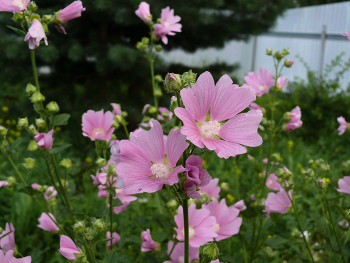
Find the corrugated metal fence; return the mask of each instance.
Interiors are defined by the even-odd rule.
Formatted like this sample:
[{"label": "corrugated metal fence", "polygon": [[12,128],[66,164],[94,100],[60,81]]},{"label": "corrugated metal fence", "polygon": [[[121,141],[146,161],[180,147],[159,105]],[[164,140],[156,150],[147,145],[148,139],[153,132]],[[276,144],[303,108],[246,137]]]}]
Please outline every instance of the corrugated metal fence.
[{"label": "corrugated metal fence", "polygon": [[[243,78],[249,71],[256,70],[263,66],[272,72],[273,68],[272,59],[264,54],[267,48],[271,48],[275,51],[288,47],[291,53],[288,57],[296,62],[292,68],[283,70],[283,74],[292,80],[295,76],[305,79],[307,72],[305,68],[296,57],[298,54],[309,65],[310,69],[321,74],[324,66],[342,52],[346,52],[342,59],[346,61],[350,59],[350,41],[345,37],[341,36],[341,33],[350,31],[350,1],[339,3],[307,7],[291,9],[287,10],[283,16],[279,18],[274,28],[267,33],[251,38],[248,42],[240,41],[231,41],[227,42],[224,48],[220,49],[211,48],[198,50],[194,53],[188,53],[181,50],[176,50],[169,52],[162,52],[161,55],[165,61],[169,62],[182,63],[189,66],[205,66],[220,61],[230,64],[239,63],[241,67],[236,73],[239,78],[243,80]],[[346,88],[350,80],[350,72],[346,72],[341,82],[343,88]]]}]

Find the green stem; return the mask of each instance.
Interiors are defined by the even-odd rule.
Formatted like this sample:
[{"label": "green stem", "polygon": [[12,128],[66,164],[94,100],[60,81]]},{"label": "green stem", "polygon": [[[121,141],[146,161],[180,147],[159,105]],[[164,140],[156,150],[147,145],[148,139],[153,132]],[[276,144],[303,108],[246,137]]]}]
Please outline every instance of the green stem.
[{"label": "green stem", "polygon": [[185,258],[184,263],[189,263],[189,228],[188,211],[188,201],[187,196],[183,201],[183,213],[184,225],[185,243]]},{"label": "green stem", "polygon": [[126,126],[125,122],[123,122],[122,125],[126,134],[129,140],[129,138],[130,138],[128,130]]},{"label": "green stem", "polygon": [[[154,42],[153,35],[153,31],[151,28],[150,39],[149,57],[149,59],[151,72],[152,80],[153,93],[154,101],[154,105],[158,110],[158,102],[156,94],[156,87],[154,73],[154,68],[153,47]],[[157,119],[158,119],[158,115],[156,112],[155,117]]]},{"label": "green stem", "polygon": [[[110,211],[110,236],[112,239],[113,227],[113,207],[112,205],[113,201],[113,197],[110,193],[109,195]],[[111,243],[112,245],[112,240]]]},{"label": "green stem", "polygon": [[38,78],[36,65],[35,58],[35,50],[33,49],[30,50],[31,55],[31,59],[33,71],[34,78],[35,80],[35,84],[39,92],[40,90],[40,88]]},{"label": "green stem", "polygon": [[90,247],[87,243],[84,243],[85,248],[87,252],[88,256],[90,259],[92,263],[96,263],[96,260]]},{"label": "green stem", "polygon": [[24,179],[23,178],[21,174],[17,168],[17,167],[14,163],[11,157],[6,152],[6,155],[11,164],[15,170],[17,174],[18,175],[25,186],[28,186]]}]

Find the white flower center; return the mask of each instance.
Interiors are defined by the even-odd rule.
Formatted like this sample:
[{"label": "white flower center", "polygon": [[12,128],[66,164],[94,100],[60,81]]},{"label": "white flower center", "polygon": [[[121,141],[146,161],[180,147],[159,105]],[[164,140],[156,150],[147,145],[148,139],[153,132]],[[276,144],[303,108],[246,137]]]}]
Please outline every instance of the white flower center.
[{"label": "white flower center", "polygon": [[[190,227],[189,230],[189,237],[195,237],[195,234],[194,227]],[[185,234],[184,233],[184,229],[181,231],[184,236]]]},{"label": "white flower center", "polygon": [[216,232],[220,229],[220,225],[216,223],[215,224],[212,228],[216,233],[218,233]]},{"label": "white flower center", "polygon": [[167,28],[168,28],[170,24],[166,21],[164,21],[163,24],[164,27]]},{"label": "white flower center", "polygon": [[22,10],[26,8],[24,1],[25,2],[24,0],[14,0],[13,3],[13,5],[18,7]]},{"label": "white flower center", "polygon": [[201,129],[202,135],[205,135],[205,137],[214,135],[218,135],[219,131],[221,127],[221,124],[217,121],[211,121],[207,122],[204,122],[206,123],[202,124]]},{"label": "white flower center", "polygon": [[166,179],[169,173],[169,170],[166,165],[157,163],[155,163],[151,166],[151,170],[152,174],[153,175],[157,178]]},{"label": "white flower center", "polygon": [[105,135],[103,132],[103,128],[98,129],[94,128],[93,130],[92,137],[95,138],[96,138],[98,134],[102,134]]},{"label": "white flower center", "polygon": [[178,262],[180,263],[184,263],[184,256],[180,256],[178,259]]}]

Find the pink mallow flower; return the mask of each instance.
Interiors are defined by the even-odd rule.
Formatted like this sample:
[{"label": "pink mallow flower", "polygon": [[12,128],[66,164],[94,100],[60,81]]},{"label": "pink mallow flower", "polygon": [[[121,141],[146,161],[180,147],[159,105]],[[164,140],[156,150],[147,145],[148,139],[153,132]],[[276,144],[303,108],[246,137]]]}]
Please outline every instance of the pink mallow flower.
[{"label": "pink mallow flower", "polygon": [[347,221],[343,220],[338,222],[339,226],[344,227],[349,227],[349,223]]},{"label": "pink mallow flower", "polygon": [[159,107],[159,112],[160,114],[167,113],[168,113],[169,117],[168,118],[164,118],[162,115],[158,115],[158,119],[160,120],[167,121],[171,120],[173,117],[173,113],[166,108],[164,107]]},{"label": "pink mallow flower", "polygon": [[115,103],[114,103],[109,104],[113,107],[113,114],[116,115],[121,115],[121,110],[120,105],[119,105]]},{"label": "pink mallow flower", "polygon": [[200,75],[196,83],[192,88],[181,89],[181,95],[185,108],[179,107],[175,109],[176,116],[183,121],[184,125],[181,129],[181,133],[187,136],[187,139],[200,148],[206,147],[210,150],[214,150],[220,158],[227,158],[248,152],[243,145],[254,147],[258,146],[262,144],[262,138],[257,132],[258,127],[263,115],[260,110],[252,110],[246,113],[237,114],[249,106],[256,98],[254,90],[249,87],[241,87],[232,84],[231,78],[227,75],[222,76],[215,86],[213,78],[209,71]]},{"label": "pink mallow flower", "polygon": [[221,188],[217,186],[219,181],[219,179],[217,178],[215,178],[211,180],[207,185],[203,187],[199,187],[199,193],[202,195],[207,195],[209,200],[210,197],[219,198],[219,194],[221,190]]},{"label": "pink mallow flower", "polygon": [[177,162],[185,150],[190,145],[186,142],[186,138],[181,134],[179,130],[172,129],[169,134],[165,143],[162,127],[159,122],[155,120],[150,121],[152,128],[148,131],[140,131],[139,135],[130,134],[130,140],[123,140],[119,143],[120,151],[120,161],[116,166],[116,174],[124,179],[124,189],[129,192],[138,193],[146,192],[151,193],[158,191],[166,184],[173,185],[179,181],[177,174],[186,171],[182,165],[175,167]]},{"label": "pink mallow flower", "polygon": [[72,240],[72,239],[67,236],[63,235],[61,235],[60,240],[60,249],[58,250],[63,256],[69,260],[77,260],[75,254],[80,254],[81,252],[80,250],[75,244]]},{"label": "pink mallow flower", "polygon": [[290,113],[290,117],[291,117],[290,121],[286,124],[286,129],[287,131],[291,131],[301,127],[303,123],[301,120],[301,111],[299,106],[296,106]]},{"label": "pink mallow flower", "polygon": [[245,205],[244,200],[241,200],[239,201],[232,206],[232,207],[236,208],[240,211],[242,211],[246,210],[247,207]]},{"label": "pink mallow flower", "polygon": [[277,87],[280,89],[282,89],[287,86],[288,82],[287,77],[279,77],[277,80]]},{"label": "pink mallow flower", "polygon": [[15,250],[16,247],[15,242],[15,229],[12,224],[13,223],[6,223],[5,229],[0,235],[0,245],[2,250],[5,254],[9,251],[11,250]]},{"label": "pink mallow flower", "polygon": [[278,182],[277,181],[278,177],[274,174],[270,174],[267,179],[266,182],[266,186],[271,189],[274,190],[279,191],[281,187],[280,183]]},{"label": "pink mallow flower", "polygon": [[345,36],[350,40],[350,30],[349,32],[345,32],[340,35]]},{"label": "pink mallow flower", "polygon": [[82,5],[82,2],[80,1],[75,1],[63,9],[59,11],[58,15],[58,19],[61,23],[65,23],[68,21],[78,17],[81,17],[81,13],[86,10]]},{"label": "pink mallow flower", "polygon": [[[169,255],[172,250],[171,256],[170,254],[171,261],[166,261],[163,263],[183,263],[184,261],[184,242],[178,243],[177,243],[174,248],[174,243],[173,241],[169,241],[168,244],[167,254]],[[199,260],[199,248],[189,246],[189,262]]]},{"label": "pink mallow flower", "polygon": [[40,184],[34,183],[30,186],[32,186],[32,188],[36,190],[40,188],[42,186],[38,185]]},{"label": "pink mallow flower", "polygon": [[268,72],[266,68],[262,67],[260,69],[260,76],[255,72],[250,72],[249,71],[248,76],[244,77],[244,79],[247,85],[252,87],[254,89],[256,96],[261,96],[267,93],[271,87],[274,83],[273,77],[274,77],[273,73],[272,72]]},{"label": "pink mallow flower", "polygon": [[44,194],[45,199],[48,200],[52,199],[57,195],[57,191],[56,189],[55,191],[53,186],[49,186],[51,187],[48,187]]},{"label": "pink mallow flower", "polygon": [[0,250],[0,263],[31,263],[32,261],[31,256],[29,256],[18,259],[13,256],[14,252],[14,250],[10,250],[4,254],[4,251]]},{"label": "pink mallow flower", "polygon": [[168,44],[168,40],[166,35],[170,35],[172,36],[176,34],[173,32],[181,32],[182,25],[178,23],[181,19],[179,16],[174,16],[174,10],[169,8],[170,7],[165,7],[167,8],[162,9],[161,15],[160,24],[155,24],[154,27],[154,33],[156,38],[161,38],[164,44]]},{"label": "pink mallow flower", "polygon": [[210,211],[210,216],[214,216],[216,219],[216,224],[212,228],[218,235],[214,240],[219,241],[228,238],[238,233],[242,222],[242,217],[237,217],[240,211],[236,208],[232,206],[231,207],[227,207],[225,199],[222,199],[219,204],[217,199],[215,199],[206,205],[201,206],[209,211]]},{"label": "pink mallow flower", "polygon": [[8,186],[10,184],[6,181],[0,181],[0,188],[6,186]]},{"label": "pink mallow flower", "polygon": [[[265,202],[265,210],[262,211],[267,213],[267,218],[271,216],[268,214],[272,213],[270,212],[283,214],[287,213],[287,207],[291,207],[293,205],[292,204],[284,189],[282,187],[278,193],[269,193],[267,198]],[[292,191],[289,191],[289,195],[291,199],[292,197]]]},{"label": "pink mallow flower", "polygon": [[126,210],[129,204],[133,201],[137,200],[137,197],[133,196],[128,192],[124,190],[126,189],[116,189],[116,195],[112,198],[117,199],[119,199],[122,203],[122,205],[113,207],[113,212],[116,214],[118,214]]},{"label": "pink mallow flower", "polygon": [[259,105],[255,103],[251,103],[249,107],[250,110],[261,110],[262,112],[262,109]]},{"label": "pink mallow flower", "polygon": [[150,8],[149,4],[145,2],[141,2],[138,9],[135,12],[136,15],[145,22],[148,23],[150,20],[151,15],[150,12]]},{"label": "pink mallow flower", "polygon": [[114,122],[113,116],[112,112],[108,111],[105,114],[103,110],[97,112],[90,110],[86,112],[88,113],[84,113],[82,117],[82,125],[83,135],[90,138],[93,141],[98,140],[102,140],[109,141],[111,138],[112,133],[114,132],[114,128],[110,128]]},{"label": "pink mallow flower", "polygon": [[112,244],[114,245],[115,244],[120,241],[120,237],[119,234],[118,234],[115,232],[112,233],[112,237],[111,236],[110,231],[107,231],[106,235],[106,239],[108,239],[112,238],[112,239],[112,241],[107,241],[107,246],[110,251]]},{"label": "pink mallow flower", "polygon": [[25,37],[24,41],[29,41],[29,48],[34,50],[35,46],[40,46],[40,42],[43,38],[46,45],[48,45],[48,44],[44,29],[42,25],[37,19],[33,19],[31,26],[28,31],[27,35]]},{"label": "pink mallow flower", "polygon": [[337,118],[337,122],[338,121],[340,125],[337,130],[339,131],[339,134],[337,135],[342,135],[346,130],[348,126],[348,124],[345,119],[345,118],[341,116]]},{"label": "pink mallow flower", "polygon": [[212,178],[206,170],[202,168],[203,162],[201,158],[197,156],[191,155],[186,161],[186,180],[184,184],[186,191],[187,196],[188,196],[195,199],[201,199],[201,195],[197,191],[196,187],[203,187],[207,185],[208,185]]},{"label": "pink mallow flower", "polygon": [[49,232],[54,232],[59,231],[59,229],[57,225],[57,222],[55,218],[51,213],[47,214],[46,213],[42,213],[40,218],[38,219],[39,223],[38,227]]},{"label": "pink mallow flower", "polygon": [[148,228],[147,230],[142,232],[141,235],[142,241],[141,250],[142,252],[153,251],[158,251],[160,248],[159,244],[153,240],[150,234],[150,230]]},{"label": "pink mallow flower", "polygon": [[[204,208],[200,209],[196,209],[196,206],[193,202],[189,207],[188,211],[189,223],[189,245],[192,247],[199,247],[211,241],[218,236],[213,228],[216,224],[216,220],[214,216],[210,216],[210,211]],[[176,230],[177,234],[176,238],[180,241],[184,241],[184,227],[183,214],[183,210],[182,206],[179,206],[177,215],[175,215],[174,219],[177,226]]]},{"label": "pink mallow flower", "polygon": [[344,176],[341,180],[340,178],[338,182],[339,188],[340,189],[335,189],[339,192],[342,192],[348,194],[350,194],[350,176]]},{"label": "pink mallow flower", "polygon": [[34,138],[37,142],[37,146],[43,149],[47,150],[52,148],[53,144],[53,129],[47,133],[37,133],[35,137],[34,135]]},{"label": "pink mallow flower", "polygon": [[21,12],[19,11],[27,10],[27,6],[30,1],[31,0],[0,0],[0,11],[11,12]]}]

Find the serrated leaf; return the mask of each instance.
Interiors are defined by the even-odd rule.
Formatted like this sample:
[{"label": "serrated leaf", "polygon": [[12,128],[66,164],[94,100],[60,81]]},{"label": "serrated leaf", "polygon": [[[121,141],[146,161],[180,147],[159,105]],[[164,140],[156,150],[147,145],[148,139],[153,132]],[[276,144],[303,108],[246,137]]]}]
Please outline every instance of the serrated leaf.
[{"label": "serrated leaf", "polygon": [[68,123],[69,117],[70,119],[70,114],[69,114],[63,113],[65,114],[61,114],[54,116],[53,121],[53,126],[60,126],[67,125]]},{"label": "serrated leaf", "polygon": [[23,36],[26,36],[26,33],[22,30],[11,26],[7,25],[8,28],[19,34]]},{"label": "serrated leaf", "polygon": [[48,151],[50,155],[51,154],[55,154],[71,146],[71,144],[65,144],[59,147],[54,148]]},{"label": "serrated leaf", "polygon": [[32,188],[32,186],[27,186],[25,187],[18,190],[18,191],[26,194],[30,196],[33,196],[41,193],[41,192]]}]

